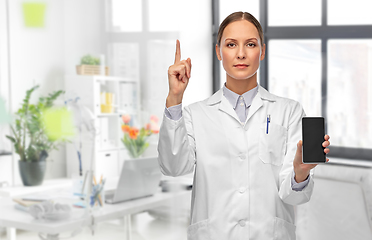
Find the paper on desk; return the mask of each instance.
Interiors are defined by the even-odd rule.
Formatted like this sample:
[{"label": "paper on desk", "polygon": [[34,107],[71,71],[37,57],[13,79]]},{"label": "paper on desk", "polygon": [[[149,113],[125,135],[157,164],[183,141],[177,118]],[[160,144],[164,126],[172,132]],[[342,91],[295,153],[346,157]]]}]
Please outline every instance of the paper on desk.
[{"label": "paper on desk", "polygon": [[24,196],[22,198],[23,201],[36,201],[40,202],[41,201],[45,201],[50,200],[54,198],[52,195],[46,194],[32,194]]},{"label": "paper on desk", "polygon": [[56,190],[53,190],[47,191],[40,193],[31,194],[22,196],[22,200],[27,201],[44,201],[56,199],[78,199],[78,197],[73,195],[70,189],[60,189]]},{"label": "paper on desk", "polygon": [[36,204],[40,202],[38,201],[26,201],[22,199],[18,198],[13,198],[13,201],[25,207],[28,207]]}]

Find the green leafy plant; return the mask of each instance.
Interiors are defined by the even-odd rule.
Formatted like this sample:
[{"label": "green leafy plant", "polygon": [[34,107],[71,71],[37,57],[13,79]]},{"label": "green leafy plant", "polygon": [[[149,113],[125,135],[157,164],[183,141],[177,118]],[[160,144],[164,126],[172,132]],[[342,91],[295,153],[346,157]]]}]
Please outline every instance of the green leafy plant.
[{"label": "green leafy plant", "polygon": [[57,146],[60,142],[55,140],[49,139],[46,133],[45,126],[42,120],[42,116],[44,111],[52,107],[54,102],[64,91],[56,91],[50,94],[46,97],[40,97],[37,104],[30,104],[30,98],[32,94],[39,86],[38,85],[26,91],[26,96],[23,101],[22,107],[16,112],[15,123],[11,125],[11,129],[13,136],[6,136],[14,145],[15,152],[20,156],[20,161],[38,161],[42,158],[47,156],[47,153],[54,149],[58,149]]},{"label": "green leafy plant", "polygon": [[82,57],[81,60],[81,65],[100,65],[100,59],[98,58],[93,57],[90,55],[86,55]]}]

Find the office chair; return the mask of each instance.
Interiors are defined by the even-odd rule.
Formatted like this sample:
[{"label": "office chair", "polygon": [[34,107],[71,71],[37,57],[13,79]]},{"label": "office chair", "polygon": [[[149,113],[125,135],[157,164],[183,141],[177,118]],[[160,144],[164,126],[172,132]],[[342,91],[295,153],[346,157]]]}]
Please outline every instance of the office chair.
[{"label": "office chair", "polygon": [[315,185],[311,200],[307,203],[296,207],[297,240],[334,240],[348,240],[352,239],[365,240],[372,240],[372,168],[326,164],[317,166],[314,172],[314,181]]}]

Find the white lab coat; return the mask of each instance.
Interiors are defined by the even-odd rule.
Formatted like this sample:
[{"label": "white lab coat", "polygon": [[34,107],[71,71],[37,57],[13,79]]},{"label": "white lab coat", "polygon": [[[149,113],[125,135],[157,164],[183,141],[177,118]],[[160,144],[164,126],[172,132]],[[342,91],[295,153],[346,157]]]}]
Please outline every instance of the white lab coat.
[{"label": "white lab coat", "polygon": [[[291,240],[295,239],[294,210],[294,205],[302,204],[310,200],[314,184],[311,175],[308,185],[301,191],[295,192],[291,187],[291,179],[293,172],[293,163],[298,141],[302,139],[301,122],[304,112],[300,104],[292,100],[275,96],[259,86],[257,94],[253,100],[246,122],[242,124],[232,106],[223,95],[222,89],[206,100],[196,103],[184,108],[182,118],[177,121],[171,120],[165,116],[161,128],[158,148],[159,156],[159,163],[162,171],[165,175],[176,176],[191,173],[195,167],[192,193],[191,214],[191,224],[188,229],[188,240],[241,240],[255,239],[266,240],[270,239]],[[267,134],[267,115],[270,115],[271,120]]]}]

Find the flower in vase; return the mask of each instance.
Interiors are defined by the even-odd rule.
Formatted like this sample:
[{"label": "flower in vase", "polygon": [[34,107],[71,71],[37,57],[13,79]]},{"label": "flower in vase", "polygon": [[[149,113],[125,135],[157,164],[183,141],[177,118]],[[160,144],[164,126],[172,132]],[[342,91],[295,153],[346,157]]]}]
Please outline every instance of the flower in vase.
[{"label": "flower in vase", "polygon": [[129,137],[134,140],[136,140],[138,136],[139,130],[136,128],[132,127],[131,129],[130,127],[129,133]]},{"label": "flower in vase", "polygon": [[158,119],[157,116],[153,115],[152,115],[150,119],[150,123],[146,124],[146,130],[150,131],[155,134],[159,133]]},{"label": "flower in vase", "polygon": [[128,133],[129,133],[130,129],[131,129],[129,125],[127,125],[123,124],[122,127],[122,131]]},{"label": "flower in vase", "polygon": [[128,125],[131,119],[131,116],[129,115],[122,115],[122,119],[125,125],[126,123]]},{"label": "flower in vase", "polygon": [[130,125],[131,118],[130,115],[123,115],[122,117],[123,123],[121,129],[124,134],[122,141],[128,151],[129,155],[133,158],[137,158],[144,153],[144,151],[148,148],[149,144],[147,140],[150,135],[159,133],[158,121],[157,117],[153,115],[150,119],[150,123],[145,124],[145,127],[139,129]]}]

